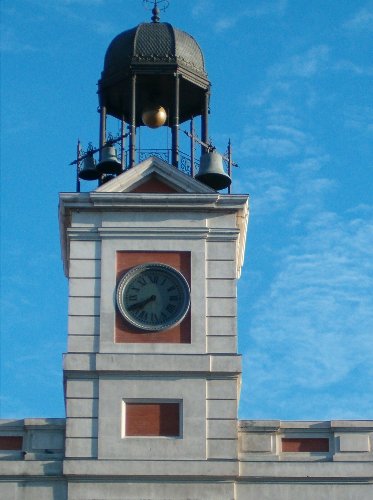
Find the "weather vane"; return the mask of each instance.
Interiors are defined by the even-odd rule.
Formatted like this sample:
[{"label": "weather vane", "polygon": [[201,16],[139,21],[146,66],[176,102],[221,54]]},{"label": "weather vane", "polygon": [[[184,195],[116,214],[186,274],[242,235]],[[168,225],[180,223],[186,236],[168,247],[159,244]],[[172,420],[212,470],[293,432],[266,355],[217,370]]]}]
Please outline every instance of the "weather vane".
[{"label": "weather vane", "polygon": [[159,15],[161,11],[163,12],[168,8],[169,4],[169,0],[143,0],[144,5],[147,10],[151,10],[153,15],[151,19],[154,22],[158,22],[161,20],[160,19]]}]

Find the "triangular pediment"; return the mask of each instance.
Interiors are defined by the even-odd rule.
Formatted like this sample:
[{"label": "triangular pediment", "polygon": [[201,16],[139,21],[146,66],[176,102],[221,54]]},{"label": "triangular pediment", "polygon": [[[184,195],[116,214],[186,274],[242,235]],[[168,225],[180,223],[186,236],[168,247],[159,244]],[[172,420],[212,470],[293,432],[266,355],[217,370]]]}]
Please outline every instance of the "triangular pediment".
[{"label": "triangular pediment", "polygon": [[177,169],[173,166],[156,157],[151,157],[127,170],[118,176],[104,184],[95,190],[96,192],[121,193],[129,192],[146,193],[180,193],[207,194],[216,193],[216,191]]}]

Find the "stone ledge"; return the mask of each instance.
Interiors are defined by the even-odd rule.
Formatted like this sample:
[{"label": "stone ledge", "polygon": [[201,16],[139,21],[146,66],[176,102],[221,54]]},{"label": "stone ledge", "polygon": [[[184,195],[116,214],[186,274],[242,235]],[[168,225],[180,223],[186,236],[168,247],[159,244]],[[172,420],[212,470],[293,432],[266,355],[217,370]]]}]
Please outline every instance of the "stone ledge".
[{"label": "stone ledge", "polygon": [[161,373],[166,375],[170,373],[223,373],[234,374],[241,373],[241,355],[200,354],[202,355],[193,354],[108,354],[73,354],[69,353],[64,355],[64,368],[65,372],[86,372],[94,370],[100,372],[119,372],[123,374],[132,373]]},{"label": "stone ledge", "polygon": [[373,420],[330,420],[330,427],[335,431],[347,430],[349,432],[353,431],[354,432],[360,430],[373,432]]},{"label": "stone ledge", "polygon": [[[345,452],[341,453],[335,453],[332,458],[333,462],[373,462],[373,453],[361,452],[353,452],[351,453]],[[373,475],[373,470],[372,473]]]},{"label": "stone ledge", "polygon": [[34,428],[42,430],[41,427],[48,428],[45,430],[64,429],[65,425],[65,418],[27,418],[23,419],[0,419],[0,431],[20,430],[24,430],[25,427],[29,428]]},{"label": "stone ledge", "polygon": [[62,467],[63,461],[62,460],[44,461],[39,461],[35,460],[31,461],[18,460],[8,461],[0,461],[0,476],[5,477],[3,476],[11,477],[16,476],[18,480],[23,476],[40,476],[44,477],[57,476],[62,476]]},{"label": "stone ledge", "polygon": [[203,461],[191,460],[157,461],[133,460],[65,460],[63,467],[64,475],[69,477],[80,476],[106,476],[133,477],[140,476],[144,477],[163,476],[172,476],[184,478],[190,478],[203,476],[205,480],[209,477],[230,478],[237,476],[238,472],[238,462],[235,460],[219,460]]},{"label": "stone ledge", "polygon": [[344,432],[348,434],[363,433],[367,435],[369,432],[373,432],[373,420],[362,421],[358,420],[342,421],[292,421],[270,420],[240,420],[238,423],[238,431],[243,433],[260,432],[278,432],[282,434],[286,431],[290,433],[302,432],[309,433],[323,432],[332,434],[338,432]]},{"label": "stone ledge", "polygon": [[303,478],[307,480],[314,479],[334,479],[348,482],[350,480],[373,481],[373,463],[362,462],[364,463],[354,462],[352,467],[350,463],[336,462],[298,462],[284,462],[267,461],[265,462],[240,462],[240,478],[253,478],[266,480],[290,479]]}]

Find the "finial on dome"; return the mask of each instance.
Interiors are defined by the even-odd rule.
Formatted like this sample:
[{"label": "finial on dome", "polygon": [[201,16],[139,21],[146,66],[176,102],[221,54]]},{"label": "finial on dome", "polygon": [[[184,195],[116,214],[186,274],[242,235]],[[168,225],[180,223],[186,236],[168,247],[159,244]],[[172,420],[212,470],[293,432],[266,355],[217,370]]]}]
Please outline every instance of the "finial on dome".
[{"label": "finial on dome", "polygon": [[156,6],[156,2],[155,1],[155,6],[152,10],[152,12],[153,16],[151,18],[152,22],[159,22],[160,20],[159,14],[160,12],[159,8]]},{"label": "finial on dome", "polygon": [[161,20],[160,19],[159,15],[161,11],[163,12],[168,8],[169,4],[169,0],[143,0],[143,2],[144,6],[150,10],[150,5],[153,5],[152,6],[151,10],[153,15],[152,15],[151,19],[153,23],[157,23]]}]

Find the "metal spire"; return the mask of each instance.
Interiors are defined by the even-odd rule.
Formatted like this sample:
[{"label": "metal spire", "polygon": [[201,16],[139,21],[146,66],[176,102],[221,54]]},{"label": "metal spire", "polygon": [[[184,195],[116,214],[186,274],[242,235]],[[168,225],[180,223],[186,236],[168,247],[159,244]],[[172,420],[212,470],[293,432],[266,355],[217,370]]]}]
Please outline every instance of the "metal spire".
[{"label": "metal spire", "polygon": [[157,23],[161,20],[160,19],[159,15],[161,11],[163,12],[168,8],[169,4],[169,0],[143,0],[143,5],[144,3],[145,8],[152,11],[152,15],[151,19],[153,23]]}]

